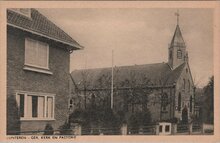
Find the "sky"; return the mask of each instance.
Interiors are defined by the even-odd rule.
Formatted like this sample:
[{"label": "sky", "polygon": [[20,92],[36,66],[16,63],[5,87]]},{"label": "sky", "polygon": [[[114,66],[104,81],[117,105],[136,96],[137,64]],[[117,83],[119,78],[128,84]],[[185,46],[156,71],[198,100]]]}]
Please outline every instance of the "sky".
[{"label": "sky", "polygon": [[[74,8],[72,9],[38,9],[40,12],[62,29],[81,45],[85,48],[84,49],[75,51],[71,54],[70,61],[70,72],[77,69],[91,68],[110,67],[112,64],[112,49],[113,51],[114,66],[135,65],[168,62],[168,44],[170,43],[176,27],[177,19],[175,15],[176,9],[163,9],[135,8]],[[209,77],[213,75],[213,13],[212,9],[191,9],[179,9],[179,25],[185,42],[189,57],[189,62],[194,82],[198,87],[203,87],[208,83]]]}]

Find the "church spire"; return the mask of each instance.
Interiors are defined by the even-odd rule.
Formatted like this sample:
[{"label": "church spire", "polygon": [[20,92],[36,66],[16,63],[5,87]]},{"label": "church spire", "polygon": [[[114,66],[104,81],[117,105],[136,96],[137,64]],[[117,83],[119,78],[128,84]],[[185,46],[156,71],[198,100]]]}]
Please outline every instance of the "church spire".
[{"label": "church spire", "polygon": [[184,42],[183,38],[179,25],[179,19],[180,13],[179,15],[179,10],[178,9],[176,13],[175,14],[175,15],[177,18],[177,23],[175,31],[171,42],[170,46],[178,46],[176,45],[181,46],[185,46],[185,42]]},{"label": "church spire", "polygon": [[172,69],[174,69],[183,63],[187,61],[188,57],[186,50],[186,46],[180,29],[179,24],[179,12],[178,10],[175,14],[176,17],[177,15],[177,23],[175,31],[170,44],[169,47],[169,56],[168,63]]},{"label": "church spire", "polygon": [[177,25],[172,39],[170,46],[178,46],[176,45],[181,46],[185,46],[185,43],[180,29],[179,25]]}]

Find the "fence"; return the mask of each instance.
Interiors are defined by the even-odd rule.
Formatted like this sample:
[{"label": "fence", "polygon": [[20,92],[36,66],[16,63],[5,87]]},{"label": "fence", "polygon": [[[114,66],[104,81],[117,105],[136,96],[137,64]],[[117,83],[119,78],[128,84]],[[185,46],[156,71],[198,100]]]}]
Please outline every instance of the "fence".
[{"label": "fence", "polygon": [[[180,124],[162,123],[158,123],[160,124],[155,124],[138,127],[139,128],[131,127],[127,126],[127,124],[123,124],[120,128],[118,127],[105,128],[95,127],[88,128],[82,127],[78,124],[76,124],[69,129],[55,130],[44,130],[30,131],[14,132],[11,134],[30,135],[80,135],[179,135],[183,134],[187,135],[192,134],[213,134],[214,130],[214,126],[209,124],[201,124],[197,123],[185,124]],[[163,124],[164,128],[160,128]]]},{"label": "fence", "polygon": [[98,127],[94,128],[96,127],[92,128],[83,128],[83,126],[81,131],[82,135],[120,135],[121,133],[121,128],[116,127],[106,128],[102,128]]},{"label": "fence", "polygon": [[8,135],[63,135],[63,133],[64,131],[66,135],[80,135],[79,132],[81,130],[73,129],[67,129],[63,130],[64,129],[60,130],[43,130],[27,131],[19,131],[9,132]]},{"label": "fence", "polygon": [[214,132],[214,125],[194,122],[195,123],[183,124],[173,124],[172,127],[173,125],[173,130],[172,134],[176,135],[181,134],[192,134],[190,135],[197,134],[202,134],[200,135],[204,134],[208,135],[209,134],[213,134]]},{"label": "fence", "polygon": [[188,133],[189,131],[189,125],[187,124],[177,124],[177,133]]},{"label": "fence", "polygon": [[202,132],[202,125],[199,123],[193,123],[192,126],[192,132]]},{"label": "fence", "polygon": [[145,125],[147,126],[143,126],[136,128],[138,127],[128,127],[127,130],[127,134],[132,135],[156,135],[156,125]]}]

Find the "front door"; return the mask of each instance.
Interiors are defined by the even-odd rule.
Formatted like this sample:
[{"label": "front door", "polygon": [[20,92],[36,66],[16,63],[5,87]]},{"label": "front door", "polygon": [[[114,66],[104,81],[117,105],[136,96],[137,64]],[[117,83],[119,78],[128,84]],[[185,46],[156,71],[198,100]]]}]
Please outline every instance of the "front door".
[{"label": "front door", "polygon": [[188,110],[186,106],[185,106],[183,110],[182,111],[182,122],[184,123],[188,123]]}]

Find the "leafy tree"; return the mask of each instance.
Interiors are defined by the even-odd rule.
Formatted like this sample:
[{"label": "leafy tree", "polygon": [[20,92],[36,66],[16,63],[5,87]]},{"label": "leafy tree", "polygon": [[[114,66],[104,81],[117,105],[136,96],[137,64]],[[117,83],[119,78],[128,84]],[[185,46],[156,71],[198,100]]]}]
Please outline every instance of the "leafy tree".
[{"label": "leafy tree", "polygon": [[[135,71],[131,70],[127,72],[129,76],[122,80],[118,79],[117,72],[115,72],[114,77],[115,80],[114,85],[114,97],[122,99],[121,105],[115,104],[114,113],[110,107],[110,103],[111,87],[110,89],[111,81],[111,74],[106,74],[100,75],[99,79],[91,85],[91,84],[88,80],[88,75],[87,71],[82,73],[83,80],[82,78],[83,89],[82,89],[85,99],[85,110],[78,111],[74,111],[70,116],[70,121],[81,121],[82,128],[94,128],[92,127],[101,128],[105,128],[112,129],[119,128],[122,123],[129,122],[129,126],[134,127],[139,127],[151,122],[151,115],[147,108],[148,98],[148,94],[152,93],[152,89],[147,86],[152,84],[148,77],[141,73],[137,74]],[[112,133],[116,130],[112,130],[108,134]],[[130,116],[131,112],[133,114]]]},{"label": "leafy tree", "polygon": [[204,87],[204,93],[205,97],[203,107],[203,117],[205,122],[213,124],[214,120],[214,76],[212,76],[209,80],[208,84]]}]

